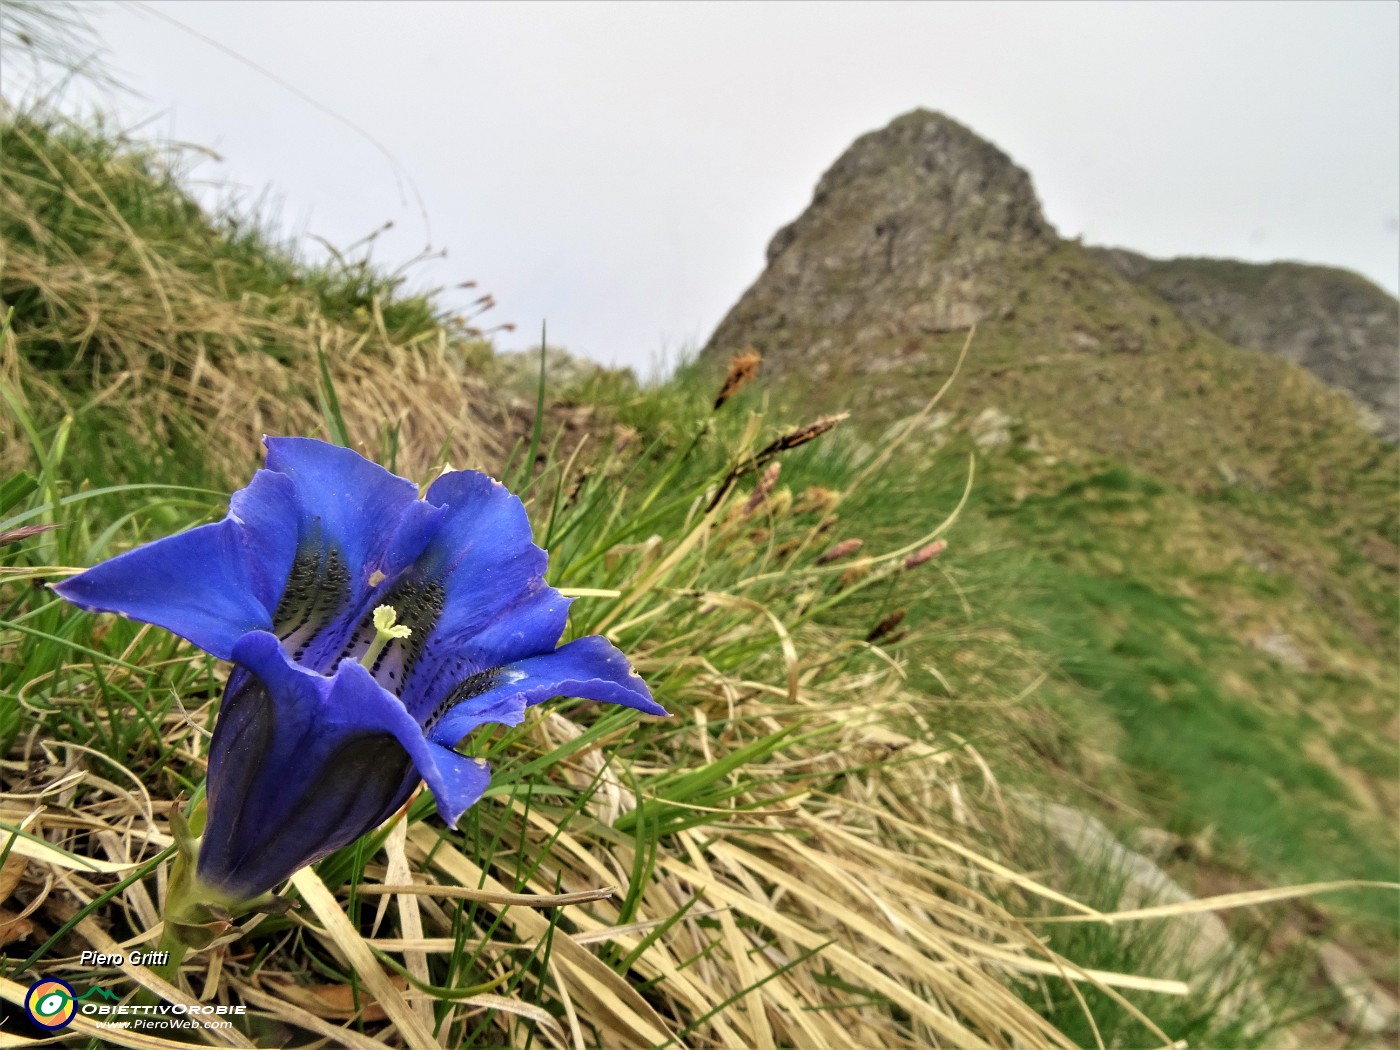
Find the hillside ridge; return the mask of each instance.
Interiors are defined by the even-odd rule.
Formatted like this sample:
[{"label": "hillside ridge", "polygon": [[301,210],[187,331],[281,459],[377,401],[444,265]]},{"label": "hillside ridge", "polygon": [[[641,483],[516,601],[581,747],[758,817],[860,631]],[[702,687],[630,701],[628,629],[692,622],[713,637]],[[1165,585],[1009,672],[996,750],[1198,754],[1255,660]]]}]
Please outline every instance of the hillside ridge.
[{"label": "hillside ridge", "polygon": [[1255,263],[1199,257],[1155,259],[1125,249],[1094,248],[1089,250],[1127,279],[1165,300],[1187,321],[1238,346],[1274,353],[1299,365],[1329,385],[1347,392],[1375,415],[1367,424],[1392,441],[1400,441],[1400,301],[1358,274],[1338,268],[1294,262]]},{"label": "hillside ridge", "polygon": [[[722,320],[700,356],[715,359],[753,345],[765,354],[771,376],[800,371],[807,379],[920,371],[918,363],[943,360],[930,339],[975,325],[997,327],[982,343],[1010,340],[1020,348],[995,366],[1042,365],[1047,355],[1169,352],[1204,343],[1263,352],[1295,364],[1368,411],[1344,414],[1393,442],[1400,437],[1400,302],[1354,273],[1298,263],[1247,264],[1224,260],[1153,260],[1125,249],[1089,248],[1061,237],[1043,216],[1030,175],[1000,149],[944,114],[920,108],[858,138],[819,180],[809,208],[771,238],[765,270]],[[1222,372],[1217,393],[1237,397]],[[1132,401],[1138,395],[1128,387],[1114,396]],[[1238,361],[1226,371],[1259,371]]]},{"label": "hillside ridge", "polygon": [[[956,572],[973,615],[1048,658],[1029,695],[1006,681],[1009,748],[1025,747],[1033,777],[1068,772],[1092,787],[1076,803],[1127,833],[1147,822],[1214,845],[1173,872],[1191,892],[1356,876],[1394,880],[1395,720],[1400,451],[1396,416],[1374,423],[1389,402],[1327,384],[1392,384],[1396,301],[1357,276],[1320,267],[1152,259],[1063,239],[1043,217],[1030,177],[1004,153],[946,116],[919,110],[857,140],[822,179],[809,209],[775,236],[767,267],[717,328],[699,363],[715,370],[749,346],[763,354],[764,397],[808,414],[848,411],[871,456],[901,436],[902,490],[861,512],[863,539],[946,510],[957,498],[949,464],[966,455],[977,471],[958,522]],[[909,615],[937,621],[948,634],[934,673],[916,664],[912,680],[933,695],[965,696],[987,687],[957,611],[911,600]],[[1393,906],[1389,911],[1318,907],[1333,935],[1364,957],[1373,976],[1395,987]],[[917,414],[957,371],[934,411]]]}]

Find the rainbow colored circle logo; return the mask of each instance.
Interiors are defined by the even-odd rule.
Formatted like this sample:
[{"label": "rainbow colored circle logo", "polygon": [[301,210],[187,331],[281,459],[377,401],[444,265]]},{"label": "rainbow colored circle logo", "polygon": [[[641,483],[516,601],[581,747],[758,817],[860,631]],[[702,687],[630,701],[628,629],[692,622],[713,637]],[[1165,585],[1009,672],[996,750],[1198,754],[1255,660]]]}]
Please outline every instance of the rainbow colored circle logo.
[{"label": "rainbow colored circle logo", "polygon": [[46,976],[30,987],[25,1000],[25,1009],[32,1021],[43,1028],[58,1030],[67,1027],[77,1013],[76,996],[72,987],[64,981]]}]

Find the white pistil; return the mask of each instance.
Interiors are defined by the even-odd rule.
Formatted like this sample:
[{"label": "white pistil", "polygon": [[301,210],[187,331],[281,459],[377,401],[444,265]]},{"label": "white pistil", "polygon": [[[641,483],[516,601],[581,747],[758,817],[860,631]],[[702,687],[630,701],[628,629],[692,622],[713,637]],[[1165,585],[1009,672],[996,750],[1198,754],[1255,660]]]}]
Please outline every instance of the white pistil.
[{"label": "white pistil", "polygon": [[376,630],[376,636],[360,659],[362,666],[372,670],[377,659],[385,647],[391,640],[408,638],[411,634],[411,628],[405,625],[397,625],[397,613],[391,606],[381,605],[376,608],[373,615],[373,623]]}]

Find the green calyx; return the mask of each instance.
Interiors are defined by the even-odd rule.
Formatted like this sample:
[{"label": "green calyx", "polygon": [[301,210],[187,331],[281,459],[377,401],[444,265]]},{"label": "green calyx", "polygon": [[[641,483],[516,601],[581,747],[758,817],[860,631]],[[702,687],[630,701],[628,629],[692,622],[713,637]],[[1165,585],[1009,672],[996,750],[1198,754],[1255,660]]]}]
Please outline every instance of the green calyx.
[{"label": "green calyx", "polygon": [[248,900],[242,900],[200,880],[197,873],[197,861],[200,841],[191,830],[191,824],[202,830],[206,804],[201,799],[188,822],[178,807],[171,813],[171,829],[176,841],[176,856],[172,864],[164,914],[165,939],[187,948],[203,949],[232,931],[234,920],[255,912],[276,912],[284,910],[289,902],[270,893]]}]

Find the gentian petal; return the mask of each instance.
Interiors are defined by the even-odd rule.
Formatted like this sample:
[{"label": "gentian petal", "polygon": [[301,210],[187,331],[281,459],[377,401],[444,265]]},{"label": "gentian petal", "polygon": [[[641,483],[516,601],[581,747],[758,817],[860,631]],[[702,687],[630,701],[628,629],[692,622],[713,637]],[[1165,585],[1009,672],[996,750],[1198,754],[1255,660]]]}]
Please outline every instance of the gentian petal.
[{"label": "gentian petal", "polygon": [[453,471],[439,477],[428,490],[426,499],[445,513],[439,531],[428,541],[402,585],[407,592],[435,597],[440,613],[429,622],[425,616],[412,655],[397,686],[409,709],[420,721],[426,720],[445,694],[471,674],[508,664],[514,660],[552,650],[564,628],[570,602],[543,581],[547,555],[533,543],[530,525],[521,501],[496,480],[476,471]]},{"label": "gentian petal", "polygon": [[362,836],[393,815],[408,799],[420,778],[428,780],[444,818],[453,823],[484,791],[490,779],[486,765],[429,741],[401,703],[377,684],[366,669],[350,659],[342,662],[330,678],[292,664],[274,634],[256,631],[235,644],[233,658],[239,666],[230,682],[211,745],[208,790],[209,814],[199,855],[200,879],[236,897],[253,897],[273,887],[295,872]]},{"label": "gentian petal", "polygon": [[533,543],[532,530],[522,502],[503,485],[486,474],[464,470],[445,473],[429,487],[425,499],[447,511],[440,530],[423,549],[414,571],[443,584],[446,598],[444,614],[436,625],[435,635],[455,646],[505,622],[510,633],[498,636],[491,644],[494,666],[553,647],[565,627],[569,602],[543,583],[547,554]]},{"label": "gentian petal", "polygon": [[428,639],[415,670],[401,694],[407,708],[421,722],[432,720],[435,711],[440,713],[444,699],[454,692],[463,681],[481,672],[490,672],[520,657],[552,652],[563,627],[571,601],[537,578],[532,586],[494,620],[470,633],[449,634],[439,630]]},{"label": "gentian petal", "polygon": [[460,816],[482,796],[490,781],[490,767],[482,760],[461,755],[454,750],[426,738],[421,726],[407,711],[401,701],[378,685],[366,669],[354,661],[346,660],[338,667],[331,690],[330,703],[339,712],[353,712],[346,721],[361,729],[378,730],[392,735],[406,753],[416,771],[433,793],[439,813],[447,823],[455,825]]},{"label": "gentian petal", "polygon": [[277,611],[275,630],[296,662],[327,674],[343,658],[362,651],[374,634],[369,622],[374,607],[392,596],[428,542],[440,531],[446,511],[417,499],[417,486],[356,454],[353,450],[303,438],[265,438],[268,468],[283,474],[291,481],[293,497],[285,511],[295,520],[297,551],[286,602]]},{"label": "gentian petal", "polygon": [[247,487],[231,496],[229,513],[223,520],[149,543],[113,558],[51,587],[68,601],[91,611],[113,612],[168,629],[222,660],[230,659],[235,642],[250,631],[268,629],[290,570],[296,547],[296,531],[283,510],[292,494],[288,478],[260,469]]},{"label": "gentian petal", "polygon": [[668,713],[651,699],[649,690],[622,653],[601,636],[588,636],[546,653],[471,676],[443,700],[424,726],[430,740],[452,747],[475,727],[490,722],[516,725],[523,719],[525,708],[556,696],[579,697],[618,704],[663,717]]},{"label": "gentian petal", "polygon": [[285,510],[297,518],[299,544],[315,543],[336,549],[354,576],[362,570],[366,578],[379,567],[367,564],[407,508],[417,501],[417,488],[412,482],[395,475],[350,449],[311,439],[286,437],[265,437],[267,469],[286,475],[292,482],[294,503]]}]

